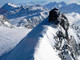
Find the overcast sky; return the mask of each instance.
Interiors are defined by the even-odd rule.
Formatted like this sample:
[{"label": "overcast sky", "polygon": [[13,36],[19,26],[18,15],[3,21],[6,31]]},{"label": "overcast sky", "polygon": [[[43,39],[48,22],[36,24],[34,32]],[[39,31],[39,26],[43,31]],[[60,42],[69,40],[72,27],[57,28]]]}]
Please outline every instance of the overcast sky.
[{"label": "overcast sky", "polygon": [[63,1],[67,3],[80,3],[80,0],[0,0],[0,5],[4,5],[4,4],[9,2],[12,3],[23,3],[33,1],[33,2],[36,1],[44,1],[50,2],[54,1],[52,2],[56,1],[54,2],[59,2]]}]

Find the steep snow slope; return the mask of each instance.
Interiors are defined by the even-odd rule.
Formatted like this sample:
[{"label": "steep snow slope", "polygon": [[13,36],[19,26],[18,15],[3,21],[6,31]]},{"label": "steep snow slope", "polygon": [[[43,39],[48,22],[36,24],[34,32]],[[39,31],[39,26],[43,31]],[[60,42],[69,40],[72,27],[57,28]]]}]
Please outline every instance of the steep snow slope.
[{"label": "steep snow slope", "polygon": [[8,20],[9,19],[7,19],[2,15],[0,15],[0,27],[1,25],[10,27],[11,25]]},{"label": "steep snow slope", "polygon": [[5,5],[0,8],[3,9],[7,11],[8,12],[20,6],[14,5],[16,4],[6,3]]},{"label": "steep snow slope", "polygon": [[[53,49],[50,43],[46,37],[45,33],[46,33],[48,28],[46,24],[43,24],[48,22],[46,22],[45,20],[45,22],[41,24],[39,25],[34,29],[23,39],[22,40],[13,50],[11,54],[5,59],[10,60],[28,60],[32,59],[33,60],[33,59],[38,60],[49,60],[50,58],[50,60],[54,59],[54,55],[56,59],[54,60],[60,60],[60,59],[57,55],[57,54]],[[51,37],[51,40],[53,40],[53,37]],[[51,36],[53,33],[55,32],[51,33]],[[39,50],[38,49],[39,47],[40,51]],[[39,52],[39,54],[38,52],[37,54],[38,50]],[[39,56],[40,54],[40,58]]]},{"label": "steep snow slope", "polygon": [[[48,22],[48,18],[47,17],[44,21],[37,26],[24,38],[22,40],[12,51],[10,54],[5,57],[5,56],[1,59],[4,60],[61,60],[58,55],[59,52],[55,49],[54,44],[55,46],[56,40],[53,38],[56,36],[56,32],[60,30],[59,28],[55,28],[55,27],[50,25]],[[75,36],[74,37],[74,39],[77,39],[76,42],[79,43],[78,40],[77,36],[76,35],[74,31],[73,33],[73,29],[70,28],[69,31],[69,35]],[[69,55],[68,57],[66,58],[70,60],[71,59]]]},{"label": "steep snow slope", "polygon": [[6,53],[13,49],[23,38],[30,30],[31,32],[31,29],[21,28],[9,28],[1,26],[0,27],[0,56],[1,56]]}]

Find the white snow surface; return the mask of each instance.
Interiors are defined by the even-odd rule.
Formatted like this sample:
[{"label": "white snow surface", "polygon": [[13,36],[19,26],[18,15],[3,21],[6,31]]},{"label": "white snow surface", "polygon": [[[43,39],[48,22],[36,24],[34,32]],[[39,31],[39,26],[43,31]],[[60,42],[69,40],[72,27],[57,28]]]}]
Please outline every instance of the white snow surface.
[{"label": "white snow surface", "polygon": [[31,29],[21,28],[9,28],[1,26],[0,27],[0,56],[8,52],[14,48],[23,38],[30,30],[31,32]]},{"label": "white snow surface", "polygon": [[19,7],[17,5],[10,3],[7,4],[13,7]]},{"label": "white snow surface", "polygon": [[44,21],[36,27],[23,39],[22,40],[12,51],[7,57],[2,59],[3,60],[32,60],[30,59],[34,60],[32,59],[37,60],[53,60],[53,59],[57,60],[61,60],[58,56],[56,52],[53,48],[51,44],[52,42],[54,45],[55,40],[53,38],[54,34],[55,36],[56,29],[55,29],[51,27],[44,23],[47,23],[47,21]]},{"label": "white snow surface", "polygon": [[[28,35],[24,37],[18,45],[12,50],[10,54],[5,57],[4,55],[3,59],[0,60],[61,60],[58,55],[58,52],[54,49],[55,41],[54,36],[56,36],[56,32],[60,29],[59,28],[55,28],[55,27],[50,25],[48,22],[48,18],[46,18],[46,19],[33,29]],[[73,29],[70,28],[69,30],[69,34],[75,37],[76,39],[76,36],[74,35],[76,35],[74,31],[73,33]]]},{"label": "white snow surface", "polygon": [[0,15],[0,27],[2,25],[10,27],[11,25],[7,19],[2,15]]},{"label": "white snow surface", "polygon": [[78,13],[73,13],[75,12],[66,14],[67,17],[71,25],[76,22],[79,21],[80,21],[80,14]]}]

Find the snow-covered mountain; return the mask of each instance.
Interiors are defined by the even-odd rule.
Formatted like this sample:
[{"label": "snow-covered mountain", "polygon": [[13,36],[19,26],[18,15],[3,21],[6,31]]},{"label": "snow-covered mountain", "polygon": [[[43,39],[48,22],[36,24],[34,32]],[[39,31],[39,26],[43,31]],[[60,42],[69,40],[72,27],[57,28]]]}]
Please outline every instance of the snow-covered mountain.
[{"label": "snow-covered mountain", "polygon": [[[10,22],[12,24],[19,27],[22,26],[29,28],[33,28],[34,27],[38,24],[43,20],[44,20],[44,17],[45,19],[48,15],[48,10],[42,6],[43,5],[37,4],[33,5],[27,4],[25,6],[23,5],[19,6],[9,3],[7,3],[3,6],[2,7],[0,12],[2,12],[0,14],[4,15],[7,19],[8,17],[8,19]],[[22,22],[23,20],[24,22]],[[4,10],[5,10],[5,11],[4,12]],[[26,20],[27,21],[25,21],[25,20]]]},{"label": "snow-covered mountain", "polygon": [[60,3],[55,2],[51,2],[43,6],[46,8],[50,10],[56,7],[60,9],[60,11],[66,13],[70,13],[75,12],[76,13],[80,13],[80,5],[76,3],[67,4],[64,2],[58,2]]},{"label": "snow-covered mountain", "polygon": [[[68,11],[66,15],[69,21],[70,25],[68,32],[69,40],[65,38],[65,30],[60,26],[57,27],[52,24],[48,22],[48,10],[41,6],[42,5],[36,4],[38,5],[30,5],[17,7],[17,8],[13,10],[13,9],[6,14],[5,15],[9,20],[11,24],[18,26],[23,26],[28,28],[32,28],[35,27],[31,32],[26,35],[27,30],[25,28],[23,29],[24,28],[18,29],[19,28],[15,29],[11,29],[1,26],[0,27],[0,34],[1,32],[0,37],[1,37],[0,40],[1,40],[0,43],[0,60],[80,60],[80,14],[78,13],[73,13],[69,12],[68,14]],[[9,25],[9,23],[4,16],[1,15],[0,18],[0,25]],[[70,6],[70,10],[72,5],[74,7],[78,7],[77,6],[76,4],[65,5],[64,3],[61,3],[62,5],[55,5],[58,7],[62,7],[60,8],[64,7],[63,5],[68,6]],[[63,36],[60,40],[59,37],[57,34],[59,34],[60,30],[62,32],[64,37]],[[69,9],[67,7],[65,8]],[[5,39],[4,37],[5,35]],[[37,25],[38,24],[40,25]]]},{"label": "snow-covered mountain", "polygon": [[0,15],[0,26],[3,26],[1,25],[6,26],[10,26],[11,25],[8,20],[7,18],[6,18],[2,15]]},{"label": "snow-covered mountain", "polygon": [[8,12],[13,10],[18,7],[20,7],[14,4],[8,3],[7,3],[0,8],[3,9],[7,11]]},{"label": "snow-covered mountain", "polygon": [[[71,26],[74,30],[76,33],[76,34],[80,40],[80,17],[79,19],[80,15],[80,14],[76,13],[72,13],[71,15],[73,16],[70,18],[75,17],[71,20],[73,20],[73,24]],[[74,18],[75,18],[75,19],[74,20]]]},{"label": "snow-covered mountain", "polygon": [[77,3],[74,3],[67,5],[60,8],[61,11],[66,13],[70,13],[75,12],[76,13],[80,13],[80,5],[76,4]]},{"label": "snow-covered mountain", "polygon": [[[17,8],[13,11],[11,11],[8,13],[4,15],[9,19],[10,19],[10,22],[15,25],[20,26],[25,26],[25,27],[29,26],[31,28],[35,27],[38,23],[39,23],[45,18],[48,16],[48,10],[42,7],[41,5],[37,4],[35,5],[31,6],[33,5],[28,5],[24,6],[22,5],[18,8]],[[23,19],[23,22],[26,18],[27,22],[25,22],[25,25],[22,21]],[[12,22],[15,21],[15,23]],[[16,22],[16,20],[17,20],[17,21]]]},{"label": "snow-covered mountain", "polygon": [[44,7],[50,10],[56,7],[56,8],[60,8],[66,5],[66,3],[62,2],[56,3],[58,2],[51,2],[49,3],[44,5]]},{"label": "snow-covered mountain", "polygon": [[[9,53],[6,53],[8,54],[2,56],[0,60],[55,60],[53,59],[58,60],[62,60],[66,59],[67,60],[72,60],[77,59],[75,60],[80,60],[79,56],[80,56],[79,54],[78,54],[80,50],[80,47],[78,45],[80,42],[78,36],[77,36],[75,31],[70,27],[69,28],[68,32],[70,40],[69,41],[69,45],[67,42],[67,40],[65,38],[61,40],[62,42],[62,44],[58,38],[60,37],[57,37],[56,33],[62,29],[63,35],[64,33],[65,35],[64,30],[63,28],[59,26],[60,27],[53,27],[55,26],[49,23],[48,22],[48,18],[46,18],[46,19],[32,30],[28,35],[24,37],[18,45]],[[68,47],[67,49],[66,46],[68,44]],[[76,49],[79,48],[78,50],[79,50],[78,52]]]},{"label": "snow-covered mountain", "polygon": [[62,2],[56,3],[57,2],[52,2],[50,3],[49,3],[43,6],[39,4],[32,5],[28,4],[25,5],[27,6],[21,5],[22,6],[17,6],[13,4],[9,3],[5,4],[2,8],[6,9],[7,11],[6,7],[10,7],[8,9],[9,11],[5,14],[3,15],[6,16],[10,21],[10,23],[19,27],[20,26],[29,27],[27,28],[32,28],[36,26],[38,24],[48,16],[48,11],[55,7],[60,8],[60,11],[66,13],[70,13],[74,12],[79,13],[79,7],[80,5],[76,4],[77,3],[72,4],[68,4],[68,6],[66,3]]},{"label": "snow-covered mountain", "polygon": [[28,5],[24,6],[22,5],[18,8],[13,11],[12,11],[5,15],[7,18],[12,19],[10,18],[15,18],[23,16],[35,15],[37,13],[44,12],[48,11],[41,6],[37,4],[37,5],[32,6],[31,4],[30,6]]}]

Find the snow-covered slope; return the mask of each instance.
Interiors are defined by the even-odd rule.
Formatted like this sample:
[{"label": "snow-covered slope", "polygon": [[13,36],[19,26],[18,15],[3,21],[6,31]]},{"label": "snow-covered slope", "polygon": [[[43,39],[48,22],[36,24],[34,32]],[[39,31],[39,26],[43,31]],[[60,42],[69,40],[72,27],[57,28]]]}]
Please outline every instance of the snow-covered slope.
[{"label": "snow-covered slope", "polygon": [[78,13],[74,13],[70,14],[67,15],[70,15],[73,21],[73,24],[76,26],[80,27],[80,14]]},{"label": "snow-covered slope", "polygon": [[[48,10],[40,5],[40,4],[31,5],[27,4],[25,7],[24,5],[18,6],[14,6],[16,5],[9,3],[7,3],[3,6],[2,7],[0,13],[1,14],[3,14],[7,19],[8,17],[8,19],[12,25],[19,26],[17,27],[23,26],[29,28],[33,28],[43,20],[44,20],[44,17],[45,19],[48,15]],[[8,10],[9,10],[9,11],[8,12]],[[26,20],[26,21],[25,22],[25,20]]]},{"label": "snow-covered slope", "polygon": [[11,24],[9,22],[3,15],[0,15],[0,27],[1,25],[10,27]]},{"label": "snow-covered slope", "polygon": [[5,15],[6,17],[10,19],[13,18],[24,16],[35,15],[37,13],[44,12],[48,11],[41,6],[39,5],[27,5],[25,6],[21,5],[21,6],[13,11],[12,11]]},{"label": "snow-covered slope", "polygon": [[67,13],[66,15],[70,23],[70,25],[71,25],[77,22],[78,21],[80,21],[80,17],[79,19],[80,15],[79,13]]},{"label": "snow-covered slope", "polygon": [[[30,59],[35,60],[50,60],[48,59],[53,60],[55,56],[56,59],[54,60],[60,60],[60,59],[57,55],[57,54],[53,49],[51,45],[47,36],[51,32],[48,32],[47,34],[47,29],[50,31],[55,30],[53,28],[49,29],[50,28],[51,27],[48,28],[47,24],[46,26],[46,21],[43,23],[42,23],[35,28],[23,39],[22,40],[13,50],[12,53],[4,60],[32,60]],[[54,32],[49,35],[51,36],[50,40],[54,41],[52,36],[54,33]]]},{"label": "snow-covered slope", "polygon": [[[12,11],[9,13],[5,15],[8,19],[10,19],[11,24],[13,24],[17,26],[23,26],[27,27],[32,28],[36,26],[38,24],[43,20],[44,20],[44,17],[45,19],[48,15],[48,10],[45,9],[41,6],[37,4],[38,5],[32,5],[34,6],[30,5],[32,6],[27,5],[26,7],[24,6],[22,6],[14,11]],[[24,20],[28,21],[26,22]],[[25,22],[21,22],[23,21],[24,21]],[[25,23],[25,24],[24,25],[24,23]]]},{"label": "snow-covered slope", "polygon": [[[48,11],[50,10],[46,10],[48,9],[46,8],[51,9],[55,7],[56,7],[60,8],[61,12],[67,13],[71,13],[74,12],[79,13],[79,7],[80,5],[76,4],[77,3],[73,4],[70,4],[68,5],[63,2],[55,3],[57,2],[52,2],[43,6],[39,5],[41,4],[31,5],[27,5],[25,6],[21,5],[20,7],[16,7],[10,4],[11,3],[6,4],[9,5],[15,8],[9,11],[9,12],[4,15],[5,16],[10,20],[10,23],[16,26],[20,27],[21,26],[29,28],[33,29],[31,28],[33,28],[43,20],[44,20],[44,17],[45,19],[48,15]],[[44,7],[45,7],[45,8],[44,9]],[[49,7],[50,8],[48,8],[48,7]],[[66,8],[66,9],[65,10],[65,8]],[[73,10],[73,8],[74,8],[74,9]],[[68,12],[68,10],[69,10],[69,11]]]},{"label": "snow-covered slope", "polygon": [[[57,28],[53,26],[55,25],[50,25],[50,23],[48,23],[48,18],[46,18],[46,19],[33,29],[28,35],[24,37],[20,43],[13,49],[9,55],[4,55],[1,60],[61,60],[59,56],[58,57],[59,51],[54,47],[56,46],[58,46],[54,44],[56,44],[56,38],[55,40],[56,34],[56,32],[60,30],[60,29],[58,26]],[[78,44],[80,42],[78,38],[73,30],[73,29],[70,28],[68,31],[69,32],[69,36],[73,36],[76,42],[75,45],[77,43]],[[72,60],[71,56],[69,54],[65,57],[69,60]],[[62,28],[62,30],[64,34],[64,30]],[[66,41],[64,39],[61,41]]]},{"label": "snow-covered slope", "polygon": [[20,28],[9,28],[1,26],[0,27],[0,56],[1,56],[13,49],[23,38],[24,36],[25,38],[25,35],[29,33],[31,30],[32,29]]},{"label": "snow-covered slope", "polygon": [[18,7],[20,7],[10,3],[6,3],[5,5],[0,8],[3,9],[9,12],[10,11]]}]

